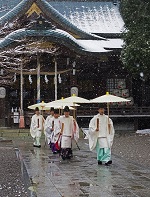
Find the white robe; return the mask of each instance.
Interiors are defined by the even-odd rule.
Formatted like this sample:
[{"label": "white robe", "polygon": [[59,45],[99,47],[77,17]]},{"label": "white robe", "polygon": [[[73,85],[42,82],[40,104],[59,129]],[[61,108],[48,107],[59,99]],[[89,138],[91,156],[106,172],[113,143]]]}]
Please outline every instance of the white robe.
[{"label": "white robe", "polygon": [[[114,133],[114,129],[112,120],[107,118],[109,117],[104,114],[104,115],[97,114],[97,115],[92,118],[89,125],[89,146],[90,150],[93,150],[96,146],[98,140],[100,147],[101,148],[111,148],[111,147],[113,143]],[[99,122],[99,131],[96,131],[97,127],[97,118]],[[108,124],[109,122],[110,126],[109,128]]]},{"label": "white robe", "polygon": [[33,138],[40,137],[41,137],[44,126],[44,119],[42,115],[36,115],[36,114],[32,116],[30,129],[30,133]]},{"label": "white robe", "polygon": [[61,148],[71,148],[71,141],[73,138],[77,141],[79,137],[79,128],[77,123],[72,116],[67,117],[63,116],[60,117],[61,130],[62,128],[62,124],[64,125],[63,130],[61,142]]},{"label": "white robe", "polygon": [[53,117],[54,116],[50,115],[46,118],[44,128],[44,133],[47,139],[48,145],[50,143],[51,139],[51,133],[52,135],[51,128],[51,122],[53,118]]},{"label": "white robe", "polygon": [[[61,129],[60,122],[60,118],[59,117],[57,118],[53,118],[55,117],[51,118],[50,124],[51,134],[51,141],[52,143],[56,143],[58,139]],[[52,126],[54,130],[52,132]]]}]

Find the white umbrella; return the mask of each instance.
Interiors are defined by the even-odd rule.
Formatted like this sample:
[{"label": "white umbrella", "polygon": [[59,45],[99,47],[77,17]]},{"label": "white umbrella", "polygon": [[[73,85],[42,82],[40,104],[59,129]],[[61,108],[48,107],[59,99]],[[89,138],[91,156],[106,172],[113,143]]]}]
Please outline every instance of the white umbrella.
[{"label": "white umbrella", "polygon": [[90,100],[90,103],[107,103],[122,102],[129,102],[130,100],[120,97],[112,95],[107,92],[106,93],[106,94],[102,96],[98,97],[94,99]]},{"label": "white umbrella", "polygon": [[66,97],[68,98],[63,99],[63,102],[67,102],[70,103],[70,102],[74,104],[75,105],[77,103],[87,103],[91,102],[87,99],[80,97],[77,96],[73,94],[71,97]]},{"label": "white umbrella", "polygon": [[34,110],[37,106],[39,109],[40,110],[49,110],[48,106],[47,108],[46,105],[46,104],[43,100],[42,102],[28,106],[28,109],[33,109]]},{"label": "white umbrella", "polygon": [[[54,104],[50,104],[42,102],[40,103],[35,104],[27,107],[30,109],[34,109],[33,110],[37,107],[40,109],[38,110],[50,110],[51,106],[52,107],[60,109],[64,109],[62,108],[66,107],[56,103]],[[76,109],[70,106],[69,107],[70,110],[74,110]]]},{"label": "white umbrella", "polygon": [[[68,106],[70,110],[76,110],[74,107],[78,106],[81,106],[77,104],[74,105],[72,102],[68,103],[70,102],[65,102],[63,96],[62,99],[61,99],[47,103],[46,106],[47,107],[52,107],[60,109],[64,109],[65,106]],[[70,106],[75,106],[73,107]]]},{"label": "white umbrella", "polygon": [[[50,104],[45,107],[47,108],[48,106],[49,110],[52,106],[54,109],[65,109],[63,108],[67,105],[63,106],[62,106],[58,104],[53,105],[55,104],[51,105]],[[73,107],[69,106],[69,109],[72,110],[77,110]]]},{"label": "white umbrella", "polygon": [[[63,99],[63,102],[73,103],[73,107],[74,105],[75,107],[76,103],[87,103],[91,102],[87,99],[80,97],[79,97],[74,94],[70,97],[66,97],[68,98]],[[75,110],[73,115],[74,117],[75,119]]]},{"label": "white umbrella", "polygon": [[111,103],[124,102],[128,102],[131,100],[120,97],[109,94],[109,92],[105,92],[107,93],[104,95],[91,100],[90,99],[90,103],[107,103],[108,111],[108,116],[109,114],[109,104]]},{"label": "white umbrella", "polygon": [[55,107],[55,106],[59,108],[64,108],[66,106],[70,106],[68,107],[72,106],[76,106],[74,107],[79,106],[81,105],[75,104],[72,102],[67,102],[63,100],[65,99],[61,99],[59,100],[53,101],[46,104],[46,107]]},{"label": "white umbrella", "polygon": [[123,97],[120,97],[109,94],[109,92],[105,92],[107,93],[104,95],[91,100],[90,99],[90,103],[107,103],[108,117],[109,119],[109,105],[110,103],[114,103],[115,101],[115,103],[120,102],[129,102],[130,100],[122,98]]}]

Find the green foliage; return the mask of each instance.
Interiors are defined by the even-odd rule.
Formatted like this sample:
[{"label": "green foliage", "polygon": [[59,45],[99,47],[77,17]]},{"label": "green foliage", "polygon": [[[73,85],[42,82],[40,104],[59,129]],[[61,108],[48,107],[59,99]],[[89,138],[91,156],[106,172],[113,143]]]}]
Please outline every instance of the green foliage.
[{"label": "green foliage", "polygon": [[144,75],[144,79],[147,80],[150,76],[150,4],[149,0],[122,0],[121,3],[121,11],[125,24],[126,31],[123,36],[124,38],[124,44],[121,56],[121,58],[125,67],[131,72],[134,77],[139,77],[139,76],[142,71]]}]

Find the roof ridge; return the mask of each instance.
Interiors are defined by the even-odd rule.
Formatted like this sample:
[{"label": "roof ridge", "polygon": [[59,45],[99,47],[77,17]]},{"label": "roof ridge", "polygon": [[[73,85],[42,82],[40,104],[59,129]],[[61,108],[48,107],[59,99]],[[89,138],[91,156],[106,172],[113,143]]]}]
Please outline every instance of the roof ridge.
[{"label": "roof ridge", "polygon": [[0,26],[2,26],[6,23],[11,22],[17,18],[21,17],[24,13],[25,14],[32,5],[34,3],[36,3],[38,7],[39,6],[41,10],[44,14],[46,16],[49,18],[50,18],[58,24],[64,27],[68,30],[78,35],[82,38],[87,39],[103,40],[107,40],[105,38],[98,36],[82,30],[73,24],[60,13],[53,7],[50,4],[50,3],[45,0],[22,0],[21,2],[10,11],[0,18]]}]

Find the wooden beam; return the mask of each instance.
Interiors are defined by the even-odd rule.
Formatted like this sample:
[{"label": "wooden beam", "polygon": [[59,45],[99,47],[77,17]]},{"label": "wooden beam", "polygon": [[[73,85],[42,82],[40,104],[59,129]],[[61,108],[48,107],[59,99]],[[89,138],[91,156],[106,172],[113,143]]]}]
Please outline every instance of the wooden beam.
[{"label": "wooden beam", "polygon": [[[37,69],[33,70],[35,71],[23,71],[23,75],[37,75]],[[40,72],[41,75],[53,75],[51,76],[55,75],[55,72]],[[9,70],[11,69],[7,70],[12,73],[16,73],[16,74],[20,75],[20,70]],[[58,70],[57,74],[62,74],[70,71],[73,69],[67,69],[69,70],[59,71]]]}]

